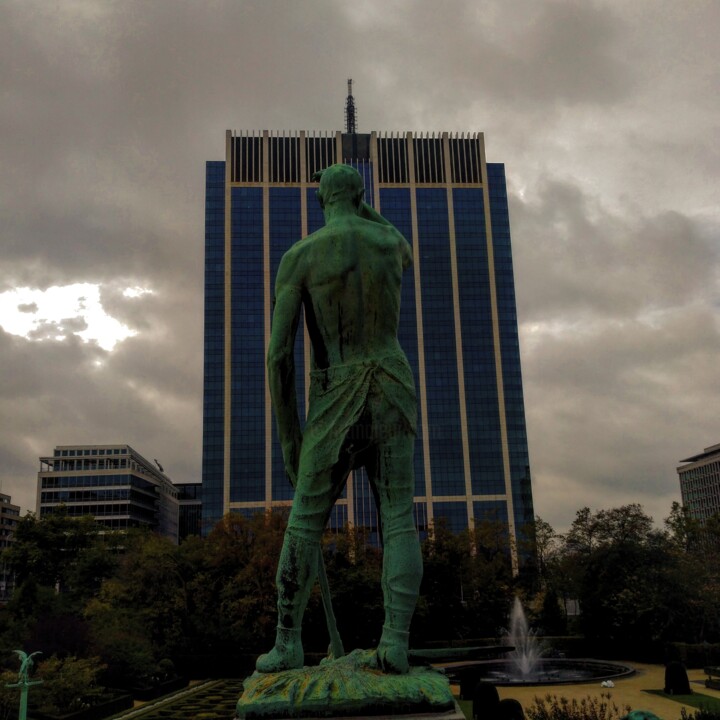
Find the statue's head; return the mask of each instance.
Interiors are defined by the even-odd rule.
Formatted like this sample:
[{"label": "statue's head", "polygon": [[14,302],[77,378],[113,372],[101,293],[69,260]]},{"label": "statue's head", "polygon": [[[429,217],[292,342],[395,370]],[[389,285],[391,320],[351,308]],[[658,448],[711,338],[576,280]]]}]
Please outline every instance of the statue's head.
[{"label": "statue's head", "polygon": [[321,207],[342,201],[350,201],[355,207],[359,207],[364,195],[363,181],[358,171],[349,165],[339,164],[334,164],[323,171],[320,180],[320,185],[317,195]]}]

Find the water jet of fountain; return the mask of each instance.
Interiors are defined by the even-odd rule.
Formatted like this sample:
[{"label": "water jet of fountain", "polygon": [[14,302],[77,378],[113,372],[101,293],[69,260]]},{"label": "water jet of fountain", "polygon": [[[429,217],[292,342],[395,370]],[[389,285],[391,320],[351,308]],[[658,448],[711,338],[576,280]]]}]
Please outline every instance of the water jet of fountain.
[{"label": "water jet of fountain", "polygon": [[530,628],[519,598],[515,597],[510,619],[510,629],[505,636],[509,645],[515,648],[508,656],[520,677],[524,680],[534,678],[540,669],[542,661],[542,656],[546,649],[537,636],[537,631]]},{"label": "water jet of fountain", "polygon": [[478,677],[498,686],[531,686],[597,682],[629,676],[635,672],[633,668],[621,664],[589,659],[544,658],[549,648],[529,626],[520,600],[516,597],[509,620],[510,630],[503,633],[503,644],[516,648],[502,660],[472,661],[464,664],[456,662],[452,664],[456,679],[462,671],[472,667],[475,673],[473,683],[477,682]]}]

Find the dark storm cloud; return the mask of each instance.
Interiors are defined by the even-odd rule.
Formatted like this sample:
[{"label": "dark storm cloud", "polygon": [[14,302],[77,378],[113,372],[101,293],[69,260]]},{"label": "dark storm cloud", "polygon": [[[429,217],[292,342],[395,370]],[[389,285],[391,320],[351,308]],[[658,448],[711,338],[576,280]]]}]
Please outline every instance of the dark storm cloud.
[{"label": "dark storm cloud", "polygon": [[[527,407],[536,491],[553,522],[571,518],[580,498],[595,508],[641,499],[657,521],[666,516],[679,491],[674,469],[680,458],[713,443],[718,424],[714,409],[720,401],[716,362],[720,349],[720,329],[717,316],[719,243],[716,236],[708,237],[699,223],[675,211],[644,218],[626,218],[607,211],[577,187],[558,181],[543,181],[534,202],[513,202],[515,261]],[[552,427],[553,431],[536,435],[531,428]],[[698,428],[709,435],[698,442]]]},{"label": "dark storm cloud", "polygon": [[[596,198],[589,197],[576,185],[557,179],[541,179],[536,201],[514,202],[512,208],[520,252],[516,253],[515,264],[524,280],[517,289],[525,310],[524,321],[556,317],[584,319],[621,317],[686,304],[698,295],[703,296],[713,286],[720,253],[716,239],[705,237],[697,223],[681,213],[670,210],[651,217],[622,217],[605,210]],[[522,301],[531,297],[532,303]]]},{"label": "dark storm cloud", "polygon": [[[198,480],[201,450],[204,161],[223,158],[225,129],[340,129],[346,78],[353,76],[361,130],[485,131],[488,159],[505,162],[512,197],[511,216],[536,509],[548,520],[562,527],[582,504],[652,503],[657,517],[678,496],[675,461],[718,441],[714,365],[718,347],[718,253],[717,183],[718,51],[712,27],[717,27],[718,6],[714,3],[533,1],[510,3],[300,0],[119,2],[17,0],[0,4],[0,126],[2,253],[0,292],[20,286],[39,288],[82,282],[100,283],[104,311],[138,333],[109,352],[72,334],[63,341],[32,342],[0,332],[0,401],[4,427],[0,450],[3,489],[26,507],[34,507],[36,458],[65,443],[128,442],[148,457],[158,457],[174,479]],[[134,298],[123,293],[129,286],[153,290]],[[80,329],[65,323],[42,331]]]}]

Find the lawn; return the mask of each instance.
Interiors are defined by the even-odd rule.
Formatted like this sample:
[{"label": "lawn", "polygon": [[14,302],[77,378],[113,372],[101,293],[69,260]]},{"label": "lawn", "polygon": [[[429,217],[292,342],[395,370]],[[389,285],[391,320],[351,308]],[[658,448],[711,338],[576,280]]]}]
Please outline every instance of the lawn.
[{"label": "lawn", "polygon": [[647,690],[646,692],[677,702],[689,707],[707,710],[711,712],[720,714],[720,699],[696,692],[688,695],[674,695],[668,694],[660,690]]}]

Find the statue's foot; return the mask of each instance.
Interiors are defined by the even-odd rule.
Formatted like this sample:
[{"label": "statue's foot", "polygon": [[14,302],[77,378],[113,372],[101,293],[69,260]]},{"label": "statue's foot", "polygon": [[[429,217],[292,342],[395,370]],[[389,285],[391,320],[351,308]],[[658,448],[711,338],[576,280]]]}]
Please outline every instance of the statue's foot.
[{"label": "statue's foot", "polygon": [[256,663],[256,671],[262,673],[272,673],[286,670],[303,668],[304,662],[304,653],[302,647],[289,647],[280,648],[276,645],[271,651],[260,656]]},{"label": "statue's foot", "polygon": [[382,644],[377,647],[377,658],[379,666],[385,673],[402,674],[407,674],[409,670],[408,654],[406,649],[395,646],[383,646]]},{"label": "statue's foot", "polygon": [[384,625],[382,636],[377,649],[377,659],[379,667],[386,673],[405,674],[409,672],[408,649],[408,643],[409,633],[397,630]]}]

